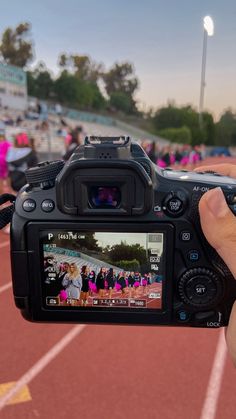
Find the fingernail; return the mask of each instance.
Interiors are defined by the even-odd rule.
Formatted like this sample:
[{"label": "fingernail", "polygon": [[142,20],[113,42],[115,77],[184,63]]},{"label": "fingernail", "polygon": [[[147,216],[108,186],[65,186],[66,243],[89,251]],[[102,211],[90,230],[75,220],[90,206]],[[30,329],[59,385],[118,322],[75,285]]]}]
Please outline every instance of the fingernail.
[{"label": "fingernail", "polygon": [[206,193],[206,202],[209,209],[213,215],[214,217],[221,218],[225,217],[228,213],[229,210],[225,200],[225,198],[221,188],[217,186],[217,188],[212,189]]}]

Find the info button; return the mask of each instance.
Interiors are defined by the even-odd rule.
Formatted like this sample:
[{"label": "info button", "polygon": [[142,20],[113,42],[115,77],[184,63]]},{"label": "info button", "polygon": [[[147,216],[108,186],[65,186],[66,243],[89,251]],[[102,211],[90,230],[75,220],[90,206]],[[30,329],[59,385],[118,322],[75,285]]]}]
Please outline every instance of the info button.
[{"label": "info button", "polygon": [[23,206],[24,211],[29,212],[31,212],[35,210],[36,206],[36,202],[32,199],[26,199],[23,203],[22,208]]},{"label": "info button", "polygon": [[45,200],[44,200],[41,205],[42,210],[45,212],[50,212],[54,210],[55,206],[54,201],[53,201],[49,199]]}]

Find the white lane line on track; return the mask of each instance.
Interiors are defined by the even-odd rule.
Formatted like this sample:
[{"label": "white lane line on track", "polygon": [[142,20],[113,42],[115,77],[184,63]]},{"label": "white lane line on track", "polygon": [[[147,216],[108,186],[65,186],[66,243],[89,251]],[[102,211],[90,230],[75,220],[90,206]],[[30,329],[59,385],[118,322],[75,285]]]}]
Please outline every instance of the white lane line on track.
[{"label": "white lane line on track", "polygon": [[7,242],[0,243],[0,249],[8,246],[9,245],[9,241],[5,241]]},{"label": "white lane line on track", "polygon": [[227,350],[224,333],[224,329],[221,329],[218,340],[215,356],[212,367],[207,389],[205,398],[201,413],[200,419],[214,419],[216,415],[217,408],[218,402],[224,370],[226,360]]},{"label": "white lane line on track", "polygon": [[0,294],[8,289],[13,285],[11,284],[13,283],[9,282],[8,283],[0,287]]},{"label": "white lane line on track", "polygon": [[21,390],[24,386],[28,384],[63,350],[75,337],[79,335],[86,326],[84,325],[76,325],[60,340],[41,358],[21,377],[15,384],[4,396],[0,398],[0,411],[6,406],[7,402]]}]

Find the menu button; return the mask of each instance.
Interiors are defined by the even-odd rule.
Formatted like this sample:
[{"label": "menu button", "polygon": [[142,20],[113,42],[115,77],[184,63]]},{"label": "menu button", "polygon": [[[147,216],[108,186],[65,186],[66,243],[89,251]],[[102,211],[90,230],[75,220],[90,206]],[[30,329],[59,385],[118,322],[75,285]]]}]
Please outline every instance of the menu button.
[{"label": "menu button", "polygon": [[32,199],[27,199],[23,202],[22,206],[24,211],[29,212],[31,212],[35,210],[36,206],[36,202]]}]

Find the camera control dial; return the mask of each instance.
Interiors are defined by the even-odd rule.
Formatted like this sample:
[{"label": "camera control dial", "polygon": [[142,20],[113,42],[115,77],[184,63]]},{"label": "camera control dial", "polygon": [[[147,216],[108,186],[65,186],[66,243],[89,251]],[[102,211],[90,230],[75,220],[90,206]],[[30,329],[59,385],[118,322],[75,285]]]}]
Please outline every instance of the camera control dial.
[{"label": "camera control dial", "polygon": [[57,176],[60,172],[62,169],[64,165],[64,161],[60,160],[56,160],[58,161],[47,162],[49,161],[42,162],[38,164],[38,165],[27,170],[26,170],[25,174],[26,178],[28,184],[33,185],[38,185],[43,189],[47,189],[53,187]]},{"label": "camera control dial", "polygon": [[181,299],[185,304],[200,308],[208,307],[217,303],[220,297],[222,297],[223,291],[222,283],[219,277],[212,271],[206,268],[200,268],[189,269],[180,279],[178,285],[178,289]]}]

